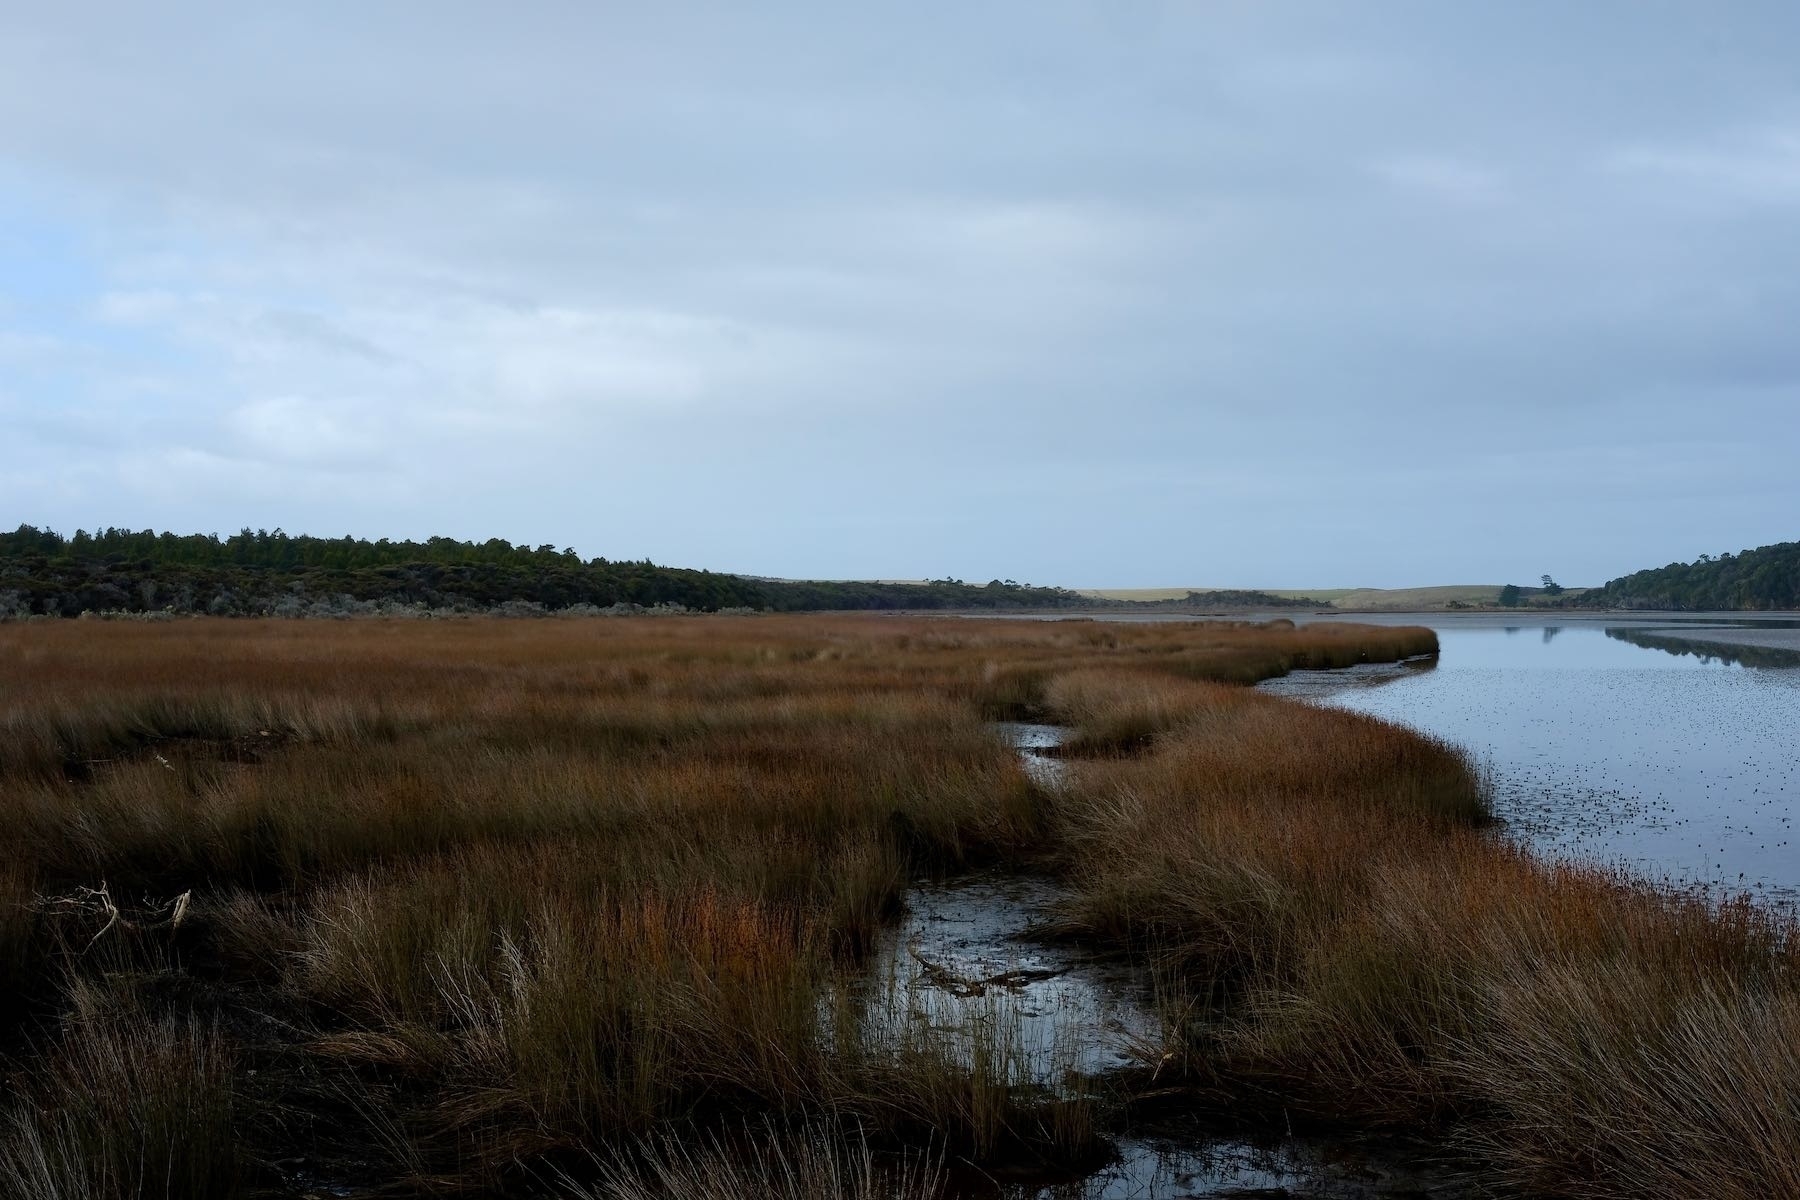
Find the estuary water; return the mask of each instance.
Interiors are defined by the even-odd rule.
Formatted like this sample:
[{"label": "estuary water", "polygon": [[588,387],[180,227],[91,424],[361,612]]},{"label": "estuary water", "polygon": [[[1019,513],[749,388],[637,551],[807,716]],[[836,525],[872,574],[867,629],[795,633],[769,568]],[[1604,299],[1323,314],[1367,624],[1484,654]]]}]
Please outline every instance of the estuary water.
[{"label": "estuary water", "polygon": [[1615,865],[1656,881],[1730,894],[1746,891],[1776,905],[1800,900],[1800,622],[1719,618],[1693,620],[1580,617],[1519,620],[1412,615],[1384,622],[1432,625],[1442,650],[1435,664],[1298,673],[1260,685],[1266,691],[1364,712],[1419,729],[1463,747],[1490,776],[1498,815],[1512,834],[1545,854]]}]

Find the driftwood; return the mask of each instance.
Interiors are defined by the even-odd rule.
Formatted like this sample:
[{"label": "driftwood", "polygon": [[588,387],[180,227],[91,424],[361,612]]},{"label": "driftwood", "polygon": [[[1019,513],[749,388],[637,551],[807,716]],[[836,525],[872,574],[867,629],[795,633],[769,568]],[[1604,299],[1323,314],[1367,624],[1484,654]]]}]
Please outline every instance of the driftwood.
[{"label": "driftwood", "polygon": [[938,987],[960,998],[971,998],[985,995],[990,988],[1018,991],[1032,984],[1061,976],[1067,972],[1067,968],[1017,968],[986,977],[971,978],[958,975],[947,968],[926,958],[917,950],[916,945],[909,944],[906,951],[921,966],[921,978],[930,986]]},{"label": "driftwood", "polygon": [[89,940],[83,950],[89,949],[105,935],[116,928],[129,932],[151,929],[177,930],[186,918],[191,904],[191,889],[170,900],[159,902],[145,900],[144,914],[127,918],[111,896],[108,886],[103,880],[98,888],[78,887],[70,894],[37,898],[35,906],[38,912],[88,914],[105,918],[105,923]]}]

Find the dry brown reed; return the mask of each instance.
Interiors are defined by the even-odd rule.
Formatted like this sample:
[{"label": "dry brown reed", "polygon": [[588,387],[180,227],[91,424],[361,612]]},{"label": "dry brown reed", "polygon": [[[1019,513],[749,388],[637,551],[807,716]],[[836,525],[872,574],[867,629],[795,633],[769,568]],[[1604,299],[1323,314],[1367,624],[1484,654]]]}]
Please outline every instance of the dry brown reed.
[{"label": "dry brown reed", "polygon": [[[836,1143],[781,1158],[654,1151],[671,1129],[737,1129],[746,1113],[856,1128],[880,1157],[907,1144],[977,1161],[1091,1154],[1093,1106],[1032,1092],[1004,1026],[941,1033],[865,1020],[859,963],[915,876],[995,862],[1062,873],[1073,888],[1069,928],[1153,962],[1185,1057],[1158,1079],[1326,1120],[1442,1131],[1524,1186],[1574,1196],[1799,1195],[1800,1001],[1793,930],[1750,906],[1720,906],[1577,868],[1548,868],[1488,833],[1478,780],[1453,749],[1363,717],[1288,704],[1235,686],[1290,669],[1396,659],[1433,650],[1428,630],[813,617],[578,621],[32,623],[0,627],[0,974],[23,984],[0,1009],[0,1067],[14,1088],[0,1131],[0,1181],[22,1198],[218,1196],[302,1186],[282,1162],[300,1156],[343,1181],[438,1192],[519,1187],[522,1170],[601,1158],[634,1166],[601,1175],[595,1194],[706,1194],[708,1175],[804,1197],[839,1185],[883,1195]],[[990,721],[1050,717],[1076,726],[1065,785],[1035,785]],[[85,900],[104,884],[119,920]]]},{"label": "dry brown reed", "polygon": [[[14,1072],[40,1090],[60,1086],[59,1066],[123,1046],[112,1024],[66,1020],[76,995],[111,996],[150,1040],[202,1019],[259,1064],[249,1124],[319,1154],[341,1152],[345,1126],[395,1151],[386,1169],[443,1187],[494,1184],[520,1159],[645,1135],[672,1120],[751,1112],[854,1114],[887,1139],[929,1137],[960,1154],[1092,1152],[1092,1120],[1081,1107],[1026,1095],[1002,1033],[873,1039],[847,1011],[858,958],[893,915],[910,875],[1043,855],[1047,806],[987,717],[1041,709],[1045,682],[1076,665],[1122,660],[1135,668],[1230,677],[1308,650],[1291,630],[1162,626],[1114,633],[1083,623],[727,618],[689,621],[40,624],[0,628],[0,814],[14,851],[1,881],[0,965],[35,983],[24,1011],[5,1016]],[[264,1184],[280,1180],[275,1147],[254,1163]],[[1315,640],[1339,654],[1355,640],[1336,631]],[[192,900],[179,929],[166,919],[178,895]]]}]

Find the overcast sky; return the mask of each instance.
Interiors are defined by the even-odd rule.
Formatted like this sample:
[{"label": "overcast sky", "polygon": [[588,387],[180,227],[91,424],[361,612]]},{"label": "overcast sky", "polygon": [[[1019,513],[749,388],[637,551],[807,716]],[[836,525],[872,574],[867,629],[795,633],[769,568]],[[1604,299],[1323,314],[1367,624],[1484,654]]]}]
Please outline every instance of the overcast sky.
[{"label": "overcast sky", "polygon": [[1559,578],[1572,583],[1800,536],[1800,14],[1791,3],[1352,3],[460,4],[401,5],[12,4],[0,22],[0,524],[506,538],[608,556],[783,576],[1008,578],[1071,585],[1389,586]]}]

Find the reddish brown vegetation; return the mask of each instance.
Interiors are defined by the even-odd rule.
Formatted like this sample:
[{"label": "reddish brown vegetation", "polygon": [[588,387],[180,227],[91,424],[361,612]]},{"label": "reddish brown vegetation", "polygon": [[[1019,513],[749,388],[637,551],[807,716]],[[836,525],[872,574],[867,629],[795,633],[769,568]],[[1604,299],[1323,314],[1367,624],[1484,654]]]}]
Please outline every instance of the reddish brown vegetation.
[{"label": "reddish brown vegetation", "polygon": [[[0,871],[0,1047],[16,1098],[0,1119],[0,1188],[26,1197],[223,1195],[300,1188],[305,1174],[442,1192],[578,1174],[595,1194],[655,1194],[723,1161],[656,1142],[660,1132],[769,1116],[794,1134],[792,1196],[880,1188],[827,1146],[847,1126],[878,1147],[924,1146],[977,1159],[1084,1152],[1095,1115],[1020,1088],[1002,1041],[970,1052],[929,1033],[895,1036],[860,1019],[859,957],[897,909],[909,876],[995,862],[1063,874],[1074,886],[1071,927],[1158,962],[1175,1038],[1163,1073],[1202,1097],[1255,1093],[1340,1121],[1439,1128],[1523,1181],[1576,1195],[1792,1194],[1796,1002],[1789,931],[1747,909],[1722,912],[1579,870],[1548,870],[1476,829],[1484,810],[1469,767],[1452,750],[1377,722],[1276,701],[1237,686],[1291,668],[1400,658],[1434,648],[1426,630],[910,620],[812,617],[553,621],[0,625],[0,823],[12,848]],[[1055,717],[1078,727],[1068,787],[1034,786],[990,721]],[[650,1138],[633,1167],[604,1157]]]}]

